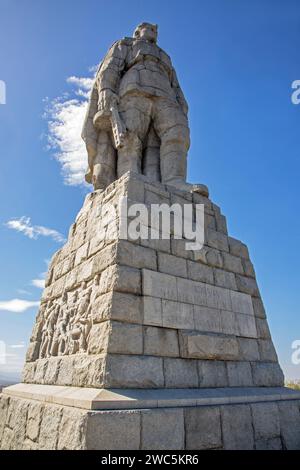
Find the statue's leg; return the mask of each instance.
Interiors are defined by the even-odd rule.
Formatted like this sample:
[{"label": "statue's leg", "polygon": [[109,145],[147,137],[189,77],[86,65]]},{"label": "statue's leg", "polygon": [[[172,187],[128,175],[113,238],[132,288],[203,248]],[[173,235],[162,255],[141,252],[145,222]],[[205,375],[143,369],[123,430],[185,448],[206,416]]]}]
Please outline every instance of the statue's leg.
[{"label": "statue's leg", "polygon": [[162,183],[167,184],[181,190],[188,191],[195,191],[207,196],[208,192],[207,187],[203,185],[193,185],[186,182],[187,172],[187,155],[190,145],[190,135],[187,117],[183,113],[179,104],[170,100],[164,99],[155,100],[154,113],[154,126],[157,133],[161,140],[160,157],[161,179]]},{"label": "statue's leg", "polygon": [[126,127],[127,131],[123,147],[118,150],[118,162],[117,171],[118,177],[129,171],[137,173],[141,173],[142,158],[143,150],[151,119],[151,110],[152,104],[150,100],[142,95],[127,95],[122,97],[119,104],[119,109],[120,115]]},{"label": "statue's leg", "polygon": [[150,128],[147,138],[146,143],[146,147],[143,154],[143,165],[142,163],[143,170],[143,174],[148,177],[153,181],[161,182],[160,167],[160,140],[155,131],[152,125]]},{"label": "statue's leg", "polygon": [[155,100],[154,115],[154,126],[157,133],[161,140],[160,153],[161,178],[163,183],[169,183],[170,181],[179,180],[186,181],[187,154],[190,144],[188,121],[177,103],[164,99]]},{"label": "statue's leg", "polygon": [[98,136],[97,147],[97,153],[93,161],[92,182],[95,190],[101,189],[103,190],[116,179],[116,151],[113,147],[109,133],[105,131],[100,131]]}]

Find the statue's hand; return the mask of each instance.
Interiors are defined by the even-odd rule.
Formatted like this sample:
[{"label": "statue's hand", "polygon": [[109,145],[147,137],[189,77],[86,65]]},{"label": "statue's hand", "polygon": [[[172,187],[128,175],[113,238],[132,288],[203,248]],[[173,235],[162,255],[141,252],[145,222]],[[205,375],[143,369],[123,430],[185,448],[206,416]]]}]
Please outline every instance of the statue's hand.
[{"label": "statue's hand", "polygon": [[99,94],[99,98],[98,107],[99,111],[109,111],[111,107],[113,104],[118,102],[118,96],[111,90],[107,89],[102,91]]}]

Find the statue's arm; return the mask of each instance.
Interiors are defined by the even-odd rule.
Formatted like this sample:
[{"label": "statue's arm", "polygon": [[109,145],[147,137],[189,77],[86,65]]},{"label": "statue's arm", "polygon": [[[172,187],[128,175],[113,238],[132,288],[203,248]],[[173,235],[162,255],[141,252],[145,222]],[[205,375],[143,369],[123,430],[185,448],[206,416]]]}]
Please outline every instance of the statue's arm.
[{"label": "statue's arm", "polygon": [[121,40],[115,43],[110,49],[104,59],[98,73],[96,80],[99,98],[98,105],[98,109],[108,109],[112,99],[117,99],[121,75],[125,67],[127,52],[127,47]]},{"label": "statue's arm", "polygon": [[172,72],[172,86],[175,91],[176,97],[176,98],[182,109],[185,115],[189,114],[188,113],[188,105],[178,81],[177,75],[175,70],[173,67]]}]

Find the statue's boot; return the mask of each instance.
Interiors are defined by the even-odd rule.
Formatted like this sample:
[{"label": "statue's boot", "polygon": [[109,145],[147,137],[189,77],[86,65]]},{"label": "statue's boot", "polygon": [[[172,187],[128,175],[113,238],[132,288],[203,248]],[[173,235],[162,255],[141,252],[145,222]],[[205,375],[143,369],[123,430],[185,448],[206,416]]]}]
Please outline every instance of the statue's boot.
[{"label": "statue's boot", "polygon": [[166,184],[177,189],[182,191],[193,192],[197,193],[205,197],[209,197],[209,191],[207,186],[203,184],[194,184],[188,183],[181,179],[176,179],[176,178],[163,182]]},{"label": "statue's boot", "polygon": [[170,186],[182,191],[193,192],[200,194],[206,197],[210,195],[207,186],[202,184],[191,184],[186,182],[186,151],[178,152],[178,150],[175,152],[171,152],[166,155],[162,156],[161,161],[161,171],[162,183]]}]

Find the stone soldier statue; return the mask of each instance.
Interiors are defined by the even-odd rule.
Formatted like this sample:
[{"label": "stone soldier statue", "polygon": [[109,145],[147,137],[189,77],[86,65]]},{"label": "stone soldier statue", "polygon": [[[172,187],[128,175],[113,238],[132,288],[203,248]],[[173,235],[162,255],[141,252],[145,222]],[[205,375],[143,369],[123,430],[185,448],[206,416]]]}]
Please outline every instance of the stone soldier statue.
[{"label": "stone soldier statue", "polygon": [[155,181],[159,181],[182,190],[195,191],[207,195],[207,188],[203,185],[191,185],[186,182],[187,153],[190,143],[188,120],[188,106],[179,84],[170,58],[157,44],[157,25],[142,23],[136,28],[133,38],[125,38],[114,43],[99,67],[91,95],[82,135],[87,147],[89,166],[85,181],[93,184],[95,189],[104,189],[113,181],[128,171],[142,173]]}]

